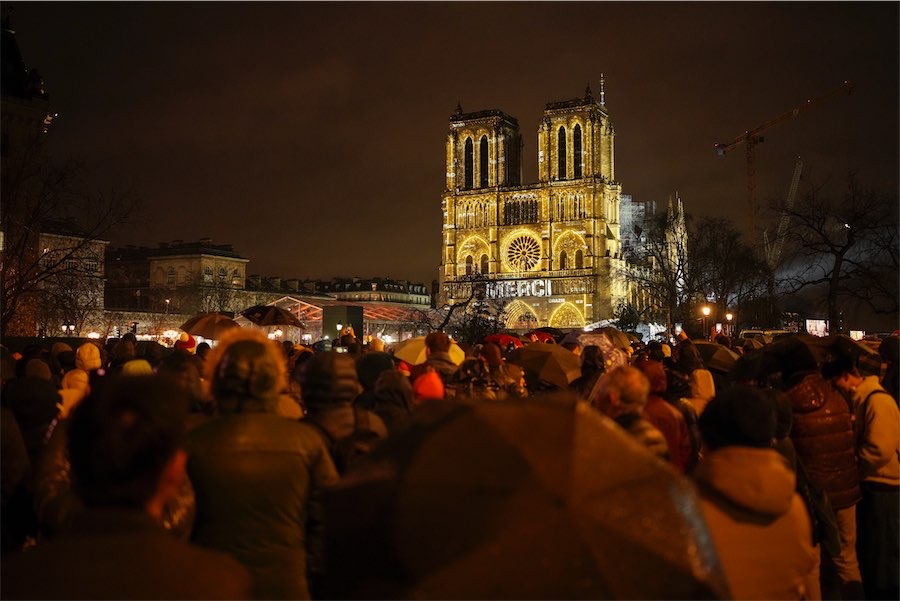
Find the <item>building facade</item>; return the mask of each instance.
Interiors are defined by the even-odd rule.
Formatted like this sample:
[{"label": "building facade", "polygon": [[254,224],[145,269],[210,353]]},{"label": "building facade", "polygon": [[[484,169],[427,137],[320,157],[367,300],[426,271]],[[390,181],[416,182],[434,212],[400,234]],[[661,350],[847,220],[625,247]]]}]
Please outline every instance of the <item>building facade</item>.
[{"label": "building facade", "polygon": [[595,100],[589,87],[582,98],[546,104],[538,131],[538,183],[521,184],[522,141],[517,120],[497,109],[465,114],[459,106],[451,118],[446,144],[446,186],[442,198],[443,227],[442,256],[439,271],[440,302],[452,305],[472,297],[474,287],[482,289],[477,295],[500,303],[507,329],[529,329],[542,326],[572,328],[611,318],[615,305],[625,298],[619,215],[621,187],[615,176],[615,131],[607,110],[602,80],[600,98]]}]

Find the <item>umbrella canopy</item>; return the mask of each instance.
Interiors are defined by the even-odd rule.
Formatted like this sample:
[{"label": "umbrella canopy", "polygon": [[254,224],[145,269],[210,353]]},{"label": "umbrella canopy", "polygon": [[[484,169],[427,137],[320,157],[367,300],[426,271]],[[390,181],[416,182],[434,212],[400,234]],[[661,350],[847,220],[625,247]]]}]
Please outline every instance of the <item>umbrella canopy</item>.
[{"label": "umbrella canopy", "polygon": [[[575,342],[583,347],[592,346],[596,346],[599,348],[607,371],[619,366],[627,365],[628,359],[628,355],[613,340],[606,328],[586,332],[576,330],[565,335],[560,341],[560,345],[570,342]],[[609,327],[608,330],[612,330],[619,334],[623,334]]]},{"label": "umbrella canopy", "polygon": [[[425,336],[411,338],[397,343],[393,347],[393,356],[411,365],[418,365],[424,363],[427,358],[425,342]],[[455,341],[451,341],[449,352],[451,360],[458,365],[462,363],[465,358],[465,352]]]},{"label": "umbrella canopy", "polygon": [[567,388],[569,384],[581,376],[581,367],[579,357],[560,345],[537,342],[526,345],[519,349],[513,350],[508,362],[521,366],[525,374],[527,381],[543,381],[562,389]]},{"label": "umbrella canopy", "polygon": [[354,599],[694,599],[727,598],[726,585],[694,491],[688,481],[652,456],[609,419],[568,397],[472,404],[437,402],[422,407],[409,425],[355,465],[326,495],[326,597]]},{"label": "umbrella canopy", "polygon": [[631,340],[627,334],[614,328],[608,327],[604,327],[594,331],[604,332],[608,336],[616,347],[622,350],[627,351],[631,344]]},{"label": "umbrella canopy", "polygon": [[242,316],[252,323],[258,326],[288,326],[300,328],[305,328],[295,315],[288,311],[274,305],[256,305],[241,312]]},{"label": "umbrella canopy", "polygon": [[553,334],[539,330],[533,330],[523,335],[527,338],[533,335],[539,342],[548,343],[556,343],[556,338]]},{"label": "umbrella canopy", "polygon": [[200,336],[207,339],[216,340],[220,338],[222,334],[231,329],[241,327],[230,317],[220,313],[201,313],[184,322],[180,327],[185,333],[195,336]]},{"label": "umbrella canopy", "polygon": [[490,342],[499,345],[502,349],[506,349],[511,345],[518,349],[524,345],[518,337],[508,334],[498,333],[489,335],[484,338],[484,342]]},{"label": "umbrella canopy", "polygon": [[720,344],[701,340],[693,341],[707,369],[726,374],[730,373],[733,368],[740,357],[737,353]]}]

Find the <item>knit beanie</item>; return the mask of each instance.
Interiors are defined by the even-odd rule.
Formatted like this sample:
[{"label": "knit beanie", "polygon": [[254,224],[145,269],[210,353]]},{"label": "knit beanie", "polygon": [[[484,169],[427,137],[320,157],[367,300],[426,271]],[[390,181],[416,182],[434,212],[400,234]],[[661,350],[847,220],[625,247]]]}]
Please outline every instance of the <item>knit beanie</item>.
[{"label": "knit beanie", "polygon": [[321,352],[316,354],[304,363],[304,368],[301,374],[301,392],[304,403],[311,407],[319,407],[332,404],[349,403],[355,400],[362,390],[353,358],[344,353],[328,352]]},{"label": "knit beanie", "polygon": [[78,347],[76,354],[76,359],[75,363],[77,368],[89,372],[97,370],[102,366],[100,350],[95,344],[88,342]]},{"label": "knit beanie", "polygon": [[744,385],[735,385],[720,393],[708,403],[699,418],[699,426],[704,442],[712,450],[728,446],[741,446],[761,448],[771,447],[776,433],[776,407],[774,399],[760,389]]},{"label": "knit beanie", "polygon": [[412,384],[414,396],[414,404],[420,404],[427,401],[434,400],[443,400],[445,392],[443,383],[438,373],[434,371],[427,371],[415,379]]},{"label": "knit beanie", "polygon": [[196,340],[190,335],[186,333],[182,332],[178,340],[174,343],[174,348],[182,350],[187,350],[193,352],[196,348]]},{"label": "knit beanie", "polygon": [[51,372],[48,364],[43,359],[30,359],[26,365],[25,372],[25,376],[31,378],[35,378],[48,381],[52,380]]},{"label": "knit beanie", "polygon": [[75,369],[66,373],[63,377],[61,382],[62,388],[58,391],[61,401],[56,405],[59,409],[59,417],[64,419],[69,417],[72,410],[90,391],[88,374],[83,370],[79,369]]},{"label": "knit beanie", "polygon": [[153,373],[153,369],[148,361],[141,359],[133,359],[128,361],[122,366],[121,373],[126,376],[149,375]]},{"label": "knit beanie", "polygon": [[[241,412],[246,401],[260,403],[268,410],[274,410],[280,393],[286,384],[284,358],[280,349],[275,343],[265,339],[239,337],[233,341],[219,343],[224,345],[219,354],[211,360],[211,392],[224,412]],[[238,403],[234,405],[228,401]]]}]

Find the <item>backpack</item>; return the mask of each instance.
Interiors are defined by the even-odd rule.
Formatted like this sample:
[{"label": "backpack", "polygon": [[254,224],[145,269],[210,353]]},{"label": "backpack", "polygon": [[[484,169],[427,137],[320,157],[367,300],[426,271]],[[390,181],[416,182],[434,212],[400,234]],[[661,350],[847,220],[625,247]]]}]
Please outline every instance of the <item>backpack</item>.
[{"label": "backpack", "polygon": [[364,456],[374,450],[383,439],[370,428],[368,411],[353,406],[354,426],[353,432],[349,436],[336,440],[322,427],[316,424],[320,431],[324,435],[328,449],[339,474],[342,476]]}]

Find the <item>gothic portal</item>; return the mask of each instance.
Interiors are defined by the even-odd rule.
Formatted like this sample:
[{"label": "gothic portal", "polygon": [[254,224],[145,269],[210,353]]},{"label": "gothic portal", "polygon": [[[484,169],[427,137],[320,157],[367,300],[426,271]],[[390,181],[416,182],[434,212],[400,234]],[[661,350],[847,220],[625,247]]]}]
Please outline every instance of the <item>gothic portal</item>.
[{"label": "gothic portal", "polygon": [[583,98],[546,104],[538,132],[538,183],[521,184],[522,141],[517,120],[497,109],[464,114],[460,106],[451,117],[446,147],[446,187],[442,197],[443,225],[443,251],[439,274],[442,300],[451,303],[468,298],[472,285],[485,285],[485,296],[503,303],[507,328],[523,330],[543,326],[574,328],[612,317],[612,308],[625,297],[619,229],[620,184],[615,180],[614,129],[607,112],[602,82],[599,102],[588,87]]}]

